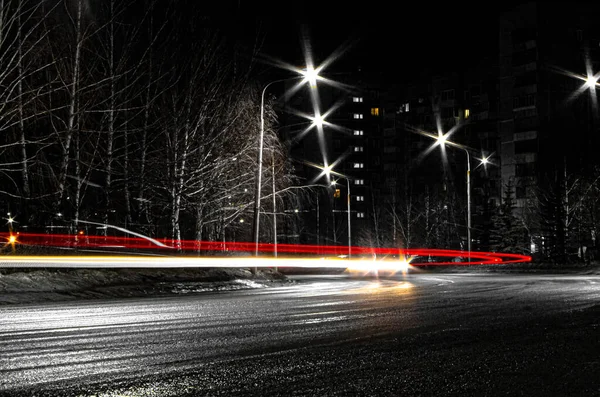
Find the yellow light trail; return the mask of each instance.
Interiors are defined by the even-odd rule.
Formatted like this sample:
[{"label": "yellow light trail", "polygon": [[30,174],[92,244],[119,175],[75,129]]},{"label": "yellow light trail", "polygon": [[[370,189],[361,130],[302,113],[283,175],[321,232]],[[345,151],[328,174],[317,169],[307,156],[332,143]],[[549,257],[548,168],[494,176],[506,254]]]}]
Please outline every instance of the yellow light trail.
[{"label": "yellow light trail", "polygon": [[255,267],[268,268],[272,267],[329,268],[345,269],[350,268],[368,269],[387,268],[396,268],[387,262],[399,262],[394,260],[384,261],[376,261],[359,259],[351,260],[334,257],[316,258],[284,258],[262,257],[168,257],[112,256],[6,256],[0,258],[0,267],[67,268],[238,268]]}]

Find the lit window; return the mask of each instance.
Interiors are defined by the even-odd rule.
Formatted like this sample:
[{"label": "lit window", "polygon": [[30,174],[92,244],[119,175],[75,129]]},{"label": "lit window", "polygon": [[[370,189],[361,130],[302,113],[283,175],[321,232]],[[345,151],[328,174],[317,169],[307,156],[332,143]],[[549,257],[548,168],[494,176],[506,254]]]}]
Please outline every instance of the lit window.
[{"label": "lit window", "polygon": [[371,115],[375,116],[379,116],[379,108],[371,108]]},{"label": "lit window", "polygon": [[363,136],[364,132],[363,134],[363,130],[354,130],[354,136]]},{"label": "lit window", "polygon": [[356,201],[364,201],[364,196],[356,196]]},{"label": "lit window", "polygon": [[353,102],[360,103],[358,102],[363,102],[363,98],[361,97],[353,97]]},{"label": "lit window", "polygon": [[410,107],[408,102],[404,104],[404,110],[405,112],[409,112],[410,111]]},{"label": "lit window", "polygon": [[365,218],[365,214],[361,212],[357,213],[357,218]]},{"label": "lit window", "polygon": [[354,119],[363,119],[363,114],[358,114],[356,113],[353,115]]},{"label": "lit window", "polygon": [[364,147],[360,146],[355,146],[354,149],[355,152],[362,152],[364,151]]},{"label": "lit window", "polygon": [[364,185],[364,180],[362,179],[359,179],[355,180],[355,185]]},{"label": "lit window", "polygon": [[364,168],[364,164],[362,163],[354,163],[353,168]]},{"label": "lit window", "polygon": [[467,119],[469,118],[470,114],[470,109],[465,109],[464,118]]}]

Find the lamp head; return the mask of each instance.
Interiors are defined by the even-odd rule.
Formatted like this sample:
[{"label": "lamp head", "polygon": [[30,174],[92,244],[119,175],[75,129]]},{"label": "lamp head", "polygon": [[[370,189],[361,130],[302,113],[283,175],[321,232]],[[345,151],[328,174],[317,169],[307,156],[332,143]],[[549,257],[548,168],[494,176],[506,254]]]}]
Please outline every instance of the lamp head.
[{"label": "lamp head", "polygon": [[307,67],[305,71],[302,72],[306,81],[308,82],[311,88],[315,88],[316,86],[316,81],[320,78],[318,70],[317,70],[312,67]]},{"label": "lamp head", "polygon": [[445,145],[447,138],[445,134],[439,133],[437,139],[436,138],[437,143],[441,146]]},{"label": "lamp head", "polygon": [[585,81],[585,87],[589,88],[593,88],[597,84],[599,77],[591,75],[588,75]]}]

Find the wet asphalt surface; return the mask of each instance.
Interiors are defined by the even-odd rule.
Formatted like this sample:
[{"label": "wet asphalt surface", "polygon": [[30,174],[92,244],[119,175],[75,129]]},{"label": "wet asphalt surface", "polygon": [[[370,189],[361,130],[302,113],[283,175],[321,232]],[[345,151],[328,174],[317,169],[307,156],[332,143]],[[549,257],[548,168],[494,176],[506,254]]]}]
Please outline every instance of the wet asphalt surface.
[{"label": "wet asphalt surface", "polygon": [[293,282],[259,289],[160,297],[11,305],[0,307],[0,396],[426,396],[456,395],[465,396],[600,396],[600,275],[475,274],[430,274],[422,273],[377,280],[351,277],[346,275],[293,277]]}]

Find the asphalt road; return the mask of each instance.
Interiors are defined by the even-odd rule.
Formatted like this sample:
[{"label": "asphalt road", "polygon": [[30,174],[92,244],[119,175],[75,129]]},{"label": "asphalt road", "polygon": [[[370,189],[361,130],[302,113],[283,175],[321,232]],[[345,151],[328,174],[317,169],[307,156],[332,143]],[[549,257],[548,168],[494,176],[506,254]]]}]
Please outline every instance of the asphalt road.
[{"label": "asphalt road", "polygon": [[293,283],[262,289],[153,298],[0,306],[0,396],[301,396],[531,395],[589,396],[600,395],[600,276],[578,275],[476,274],[431,274],[424,273],[377,280],[344,276],[296,276]]}]

